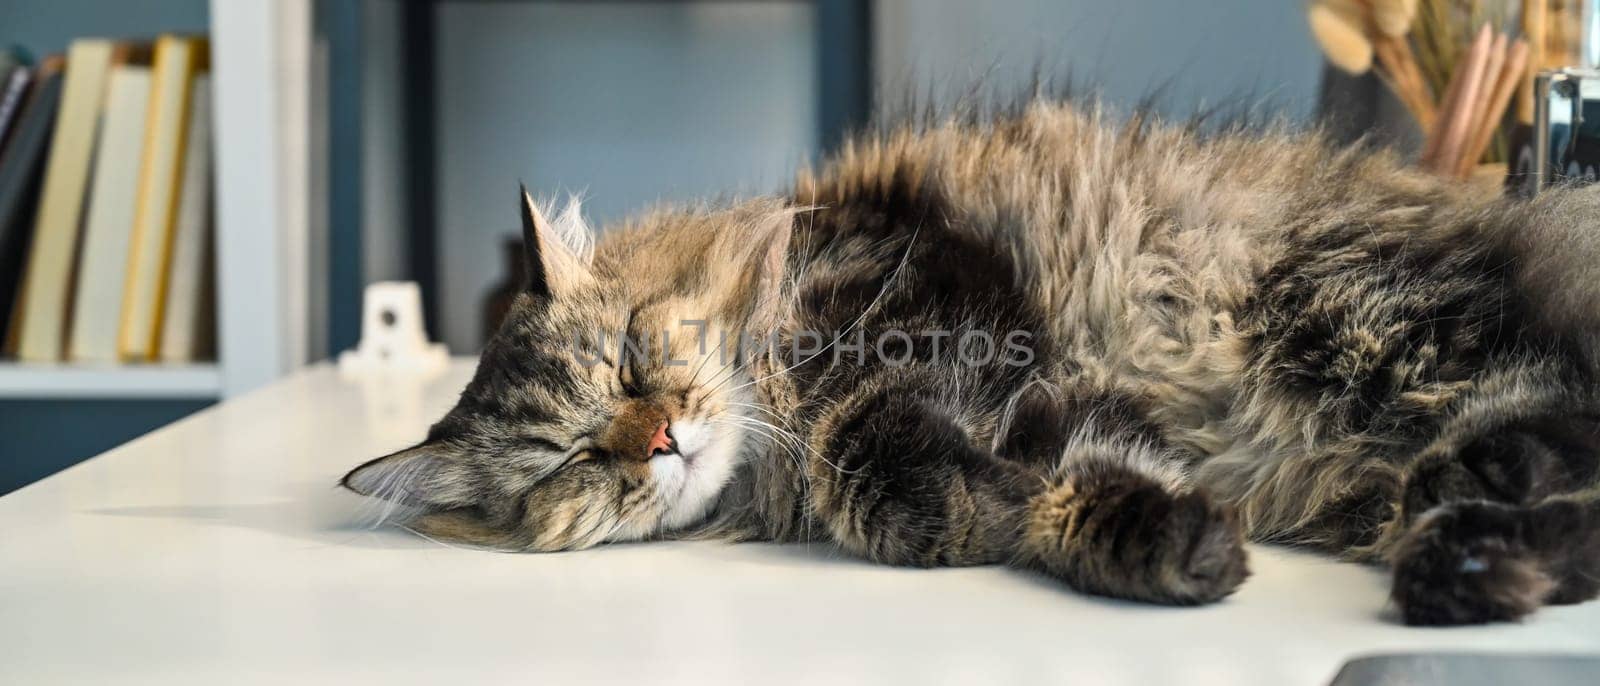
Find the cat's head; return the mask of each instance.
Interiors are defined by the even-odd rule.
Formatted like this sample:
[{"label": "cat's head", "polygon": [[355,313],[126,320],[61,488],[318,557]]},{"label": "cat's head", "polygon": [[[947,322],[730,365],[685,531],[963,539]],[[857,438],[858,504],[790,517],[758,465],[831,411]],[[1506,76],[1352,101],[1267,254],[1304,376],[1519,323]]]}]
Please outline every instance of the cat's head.
[{"label": "cat's head", "polygon": [[596,250],[574,204],[551,223],[524,190],[520,199],[528,280],[498,332],[487,342],[475,375],[455,406],[418,445],[362,464],[344,477],[341,484],[355,492],[407,506],[410,527],[425,534],[478,545],[527,550],[575,549],[693,526],[707,518],[742,459],[755,450],[764,435],[749,342],[760,340],[775,326],[793,211],[774,201],[749,203],[727,210],[658,212],[613,232]]}]

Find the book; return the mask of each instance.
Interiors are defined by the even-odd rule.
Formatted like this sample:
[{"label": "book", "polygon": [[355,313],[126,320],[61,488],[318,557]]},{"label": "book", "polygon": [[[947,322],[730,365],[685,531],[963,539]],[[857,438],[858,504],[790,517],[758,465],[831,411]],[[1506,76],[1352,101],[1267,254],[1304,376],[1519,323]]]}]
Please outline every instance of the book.
[{"label": "book", "polygon": [[27,51],[19,46],[13,46],[6,49],[0,49],[0,150],[2,150],[8,133],[15,128],[16,117],[34,80],[37,69]]},{"label": "book", "polygon": [[108,79],[105,111],[95,157],[94,176],[90,189],[70,327],[68,358],[74,361],[115,362],[118,358],[118,334],[139,179],[152,77],[148,51],[130,47],[128,57],[112,68]]},{"label": "book", "polygon": [[13,48],[9,49],[0,49],[0,75],[8,79],[10,74],[16,69],[29,66],[29,60],[24,56],[19,48]]},{"label": "book", "polygon": [[180,193],[159,343],[159,358],[166,362],[191,362],[211,356],[214,338],[211,332],[214,328],[212,262],[212,141],[210,78],[206,71],[196,72],[191,88],[189,119]]},{"label": "book", "polygon": [[163,36],[156,40],[152,72],[152,80],[133,230],[131,236],[119,328],[118,353],[124,361],[153,361],[159,347],[178,201],[188,121],[191,86],[196,71],[207,66],[207,42],[202,38]]},{"label": "book", "polygon": [[34,208],[37,201],[40,175],[59,105],[63,59],[51,56],[42,61],[34,75],[35,84],[21,108],[10,142],[0,154],[0,326],[5,332],[3,347],[8,355],[15,351],[21,299],[20,295],[21,275],[25,256],[29,253],[34,225]]},{"label": "book", "polygon": [[51,362],[60,360],[65,349],[66,324],[85,195],[91,169],[92,154],[115,44],[107,40],[79,39],[69,46],[61,99],[53,134],[24,281],[18,357],[26,361]]},{"label": "book", "polygon": [[30,84],[33,78],[33,70],[23,65],[14,64],[7,69],[0,69],[0,150],[4,150],[4,145],[15,125]]}]

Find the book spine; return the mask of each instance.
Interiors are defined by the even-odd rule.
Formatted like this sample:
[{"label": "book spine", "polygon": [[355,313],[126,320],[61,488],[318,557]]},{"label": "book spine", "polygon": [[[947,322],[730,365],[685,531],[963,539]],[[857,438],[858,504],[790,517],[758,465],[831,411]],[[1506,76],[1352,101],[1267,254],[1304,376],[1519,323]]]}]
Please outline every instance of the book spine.
[{"label": "book spine", "polygon": [[34,207],[37,203],[40,178],[50,140],[51,126],[55,120],[61,94],[60,59],[52,58],[41,67],[37,86],[27,99],[19,118],[13,143],[0,154],[0,326],[5,332],[0,348],[7,357],[15,354],[22,311],[21,287],[26,255],[31,252]]},{"label": "book spine", "polygon": [[85,194],[104,95],[105,79],[113,45],[107,41],[79,39],[69,47],[66,73],[35,223],[35,234],[24,279],[26,298],[18,357],[33,362],[55,362],[61,360],[65,351],[65,329],[70,317],[71,293]]},{"label": "book spine", "polygon": [[13,122],[17,116],[32,79],[32,72],[26,67],[15,67],[5,81],[3,93],[0,93],[0,151],[3,149],[11,131],[14,127]]},{"label": "book spine", "polygon": [[175,142],[173,175],[165,196],[159,199],[169,208],[164,217],[165,225],[156,228],[163,233],[160,248],[161,259],[156,270],[156,286],[153,296],[154,313],[145,346],[150,359],[155,360],[159,354],[166,313],[167,297],[173,268],[172,261],[176,238],[182,189],[182,167],[187,154],[192,111],[191,104],[194,82],[193,77],[198,60],[198,48],[192,42],[183,77],[178,85],[182,92],[178,99],[178,135]]}]

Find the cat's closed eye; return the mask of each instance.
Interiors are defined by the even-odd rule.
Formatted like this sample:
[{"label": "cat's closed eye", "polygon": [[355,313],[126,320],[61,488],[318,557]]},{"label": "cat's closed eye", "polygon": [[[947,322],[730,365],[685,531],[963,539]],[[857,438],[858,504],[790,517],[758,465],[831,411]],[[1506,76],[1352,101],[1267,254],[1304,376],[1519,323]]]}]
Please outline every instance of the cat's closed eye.
[{"label": "cat's closed eye", "polygon": [[621,389],[624,396],[628,398],[640,398],[645,395],[640,389],[638,382],[638,374],[633,371],[633,362],[627,362],[620,366],[618,377]]},{"label": "cat's closed eye", "polygon": [[576,451],[566,458],[562,465],[563,468],[598,458],[602,456],[602,452],[592,447],[584,447]]}]

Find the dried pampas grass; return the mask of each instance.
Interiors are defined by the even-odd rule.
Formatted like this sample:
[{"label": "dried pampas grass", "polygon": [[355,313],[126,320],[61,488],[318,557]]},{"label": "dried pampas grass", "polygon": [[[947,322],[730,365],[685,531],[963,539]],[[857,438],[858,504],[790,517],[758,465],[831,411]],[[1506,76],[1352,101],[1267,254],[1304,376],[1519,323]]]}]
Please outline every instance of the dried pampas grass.
[{"label": "dried pampas grass", "polygon": [[1364,27],[1365,19],[1362,5],[1356,0],[1321,0],[1308,8],[1308,18],[1312,33],[1320,45],[1328,61],[1338,68],[1352,74],[1361,74],[1371,69],[1374,55],[1374,46]]},{"label": "dried pampas grass", "polygon": [[1391,37],[1402,38],[1409,33],[1411,26],[1417,15],[1419,6],[1419,0],[1370,0],[1374,22],[1379,30],[1384,34]]},{"label": "dried pampas grass", "polygon": [[1314,0],[1307,10],[1311,30],[1330,63],[1348,73],[1360,75],[1372,69],[1376,60],[1378,75],[1425,129],[1433,124],[1435,109],[1432,93],[1417,66],[1406,36],[1417,13],[1419,0]]}]

